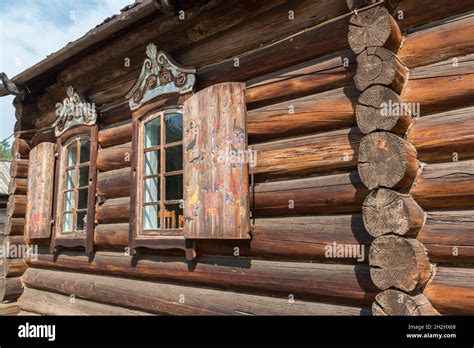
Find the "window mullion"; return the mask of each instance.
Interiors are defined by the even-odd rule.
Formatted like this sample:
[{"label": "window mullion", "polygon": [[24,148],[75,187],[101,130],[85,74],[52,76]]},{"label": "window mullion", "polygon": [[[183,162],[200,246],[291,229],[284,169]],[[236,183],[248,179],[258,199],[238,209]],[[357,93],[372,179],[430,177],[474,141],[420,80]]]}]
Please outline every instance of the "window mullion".
[{"label": "window mullion", "polygon": [[160,132],[161,132],[160,139],[161,148],[160,151],[160,191],[161,189],[160,196],[160,231],[164,230],[164,222],[165,224],[164,217],[164,200],[166,192],[164,191],[166,190],[164,178],[165,155],[164,147],[165,139],[164,135],[165,133],[165,124],[164,117],[165,119],[165,114],[163,111],[161,115],[161,119]]}]

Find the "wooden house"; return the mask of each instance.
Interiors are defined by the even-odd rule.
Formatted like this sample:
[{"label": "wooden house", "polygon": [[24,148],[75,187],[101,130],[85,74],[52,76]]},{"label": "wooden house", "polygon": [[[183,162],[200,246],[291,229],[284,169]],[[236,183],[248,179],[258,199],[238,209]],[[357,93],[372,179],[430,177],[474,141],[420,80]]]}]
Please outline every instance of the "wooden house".
[{"label": "wooden house", "polygon": [[353,0],[227,0],[163,1],[141,0],[133,4],[54,54],[9,80],[4,74],[0,94],[15,93],[16,127],[7,216],[5,244],[37,246],[39,252],[5,261],[3,289],[4,298],[17,299],[22,313],[139,315],[146,314],[197,315],[439,315],[474,314],[474,41],[474,2],[458,0],[357,1]]}]

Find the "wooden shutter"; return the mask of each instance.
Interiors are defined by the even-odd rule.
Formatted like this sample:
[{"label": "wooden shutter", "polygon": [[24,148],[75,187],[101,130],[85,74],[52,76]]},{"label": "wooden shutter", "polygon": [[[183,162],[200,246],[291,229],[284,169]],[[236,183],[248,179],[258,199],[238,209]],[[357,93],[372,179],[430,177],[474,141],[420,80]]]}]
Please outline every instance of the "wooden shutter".
[{"label": "wooden shutter", "polygon": [[28,180],[27,203],[25,234],[25,239],[44,238],[49,238],[51,234],[51,228],[53,200],[55,160],[55,144],[45,142],[38,145],[30,151],[29,157]]},{"label": "wooden shutter", "polygon": [[237,156],[231,157],[231,153],[243,155],[247,149],[246,113],[245,96],[245,83],[223,83],[206,88],[191,97],[184,103],[184,210],[185,217],[184,228],[185,238],[227,239],[249,239],[249,195],[248,164],[237,160]]}]

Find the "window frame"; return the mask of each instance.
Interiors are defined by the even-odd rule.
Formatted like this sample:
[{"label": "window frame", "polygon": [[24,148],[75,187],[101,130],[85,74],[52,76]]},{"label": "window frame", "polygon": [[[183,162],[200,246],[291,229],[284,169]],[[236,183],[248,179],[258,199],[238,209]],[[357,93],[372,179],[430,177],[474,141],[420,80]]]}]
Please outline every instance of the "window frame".
[{"label": "window frame", "polygon": [[[54,235],[51,242],[51,248],[54,253],[59,247],[84,247],[87,254],[90,254],[93,250],[93,236],[95,225],[95,212],[97,175],[96,164],[98,145],[98,125],[91,126],[78,126],[68,130],[57,139],[57,157],[55,175],[56,179],[55,186],[54,231]],[[86,140],[85,139],[89,140],[90,150],[89,160],[88,187],[88,192],[86,214],[86,228],[80,234],[75,231],[65,234],[62,232],[63,207],[63,195],[65,188],[67,162],[67,151],[74,141]],[[81,166],[76,163],[74,167]],[[74,186],[74,190],[79,189]],[[80,180],[76,177],[75,180]]]},{"label": "window frame", "polygon": [[[136,248],[143,247],[153,249],[180,249],[186,251],[186,258],[190,260],[195,257],[194,246],[194,241],[184,239],[184,229],[165,230],[167,234],[149,233],[143,234],[142,217],[142,210],[140,207],[143,203],[142,187],[143,183],[142,165],[140,163],[144,156],[144,137],[140,135],[143,134],[145,121],[152,117],[161,113],[172,113],[180,112],[184,118],[182,103],[184,100],[180,98],[170,98],[163,100],[159,97],[153,101],[145,104],[138,109],[132,112],[132,156],[131,160],[132,170],[132,180],[130,205],[129,250],[130,255],[134,255]],[[184,133],[183,138],[180,142],[184,145]],[[161,164],[164,157],[160,157]],[[183,161],[184,159],[184,147],[183,149]],[[175,234],[169,234],[172,230]],[[160,129],[160,133],[165,131]],[[183,173],[183,183],[184,181],[184,171]]]},{"label": "window frame", "polygon": [[[166,200],[166,177],[181,175],[184,183],[184,162],[182,170],[166,172],[166,157],[165,153],[167,148],[179,146],[183,147],[184,141],[182,136],[181,140],[166,144],[165,139],[165,119],[167,115],[179,114],[183,117],[182,109],[176,107],[166,108],[153,112],[148,113],[141,118],[138,133],[137,171],[138,181],[137,194],[138,194],[136,207],[137,223],[139,227],[137,230],[137,236],[142,237],[160,237],[183,236],[184,221],[182,228],[175,228],[165,229],[165,205],[178,204],[183,205],[183,198],[176,200]],[[157,202],[159,203],[159,214],[160,228],[145,230],[143,222],[143,211],[145,205],[157,205],[152,202],[144,202],[144,192],[145,180],[154,177],[159,177],[159,186],[160,198]],[[159,137],[160,141],[160,145],[152,146],[145,149],[145,132],[146,124],[160,117],[160,132]],[[159,150],[160,171],[154,175],[145,175],[145,152],[155,151]],[[184,161],[184,156],[182,151],[182,160]],[[179,215],[178,217],[178,227],[179,225]]]}]

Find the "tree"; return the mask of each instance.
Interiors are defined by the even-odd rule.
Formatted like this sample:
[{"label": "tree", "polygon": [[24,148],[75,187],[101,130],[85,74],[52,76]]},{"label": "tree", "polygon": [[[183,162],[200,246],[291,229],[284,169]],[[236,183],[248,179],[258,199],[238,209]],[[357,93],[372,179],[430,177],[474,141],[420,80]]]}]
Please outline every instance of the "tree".
[{"label": "tree", "polygon": [[7,142],[9,141],[5,140],[0,142],[0,159],[12,159],[11,152],[11,145]]}]

